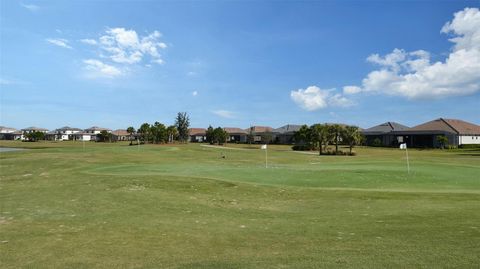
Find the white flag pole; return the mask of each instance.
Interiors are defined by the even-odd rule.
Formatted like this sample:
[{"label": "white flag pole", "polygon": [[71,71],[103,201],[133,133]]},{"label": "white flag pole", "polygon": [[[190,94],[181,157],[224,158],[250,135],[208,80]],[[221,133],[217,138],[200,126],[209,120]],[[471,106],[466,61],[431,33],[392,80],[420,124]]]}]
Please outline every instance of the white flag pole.
[{"label": "white flag pole", "polygon": [[408,175],[410,173],[409,158],[408,153],[408,149],[405,143],[406,156],[407,162],[407,171]]},{"label": "white flag pole", "polygon": [[268,154],[267,156],[268,147],[265,147],[265,168],[268,168],[268,156],[267,158]]}]

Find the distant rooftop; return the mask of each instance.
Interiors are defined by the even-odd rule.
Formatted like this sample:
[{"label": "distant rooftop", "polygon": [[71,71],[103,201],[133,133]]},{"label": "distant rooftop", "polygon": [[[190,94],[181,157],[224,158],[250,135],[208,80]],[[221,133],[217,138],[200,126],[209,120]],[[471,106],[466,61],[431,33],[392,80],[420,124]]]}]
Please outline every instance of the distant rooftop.
[{"label": "distant rooftop", "polygon": [[96,126],[92,126],[92,127],[85,129],[85,131],[105,131],[103,130],[107,131],[110,131],[110,129]]},{"label": "distant rooftop", "polygon": [[395,122],[386,122],[370,128],[363,130],[363,133],[388,133],[394,131],[404,131],[409,129],[409,127]]},{"label": "distant rooftop", "polygon": [[440,131],[454,133],[462,135],[480,135],[480,126],[462,120],[454,119],[448,119],[440,118],[415,126],[408,130],[413,132],[416,131]]},{"label": "distant rooftop", "polygon": [[28,127],[21,130],[23,131],[48,131],[48,129],[37,127],[32,126],[30,127]]},{"label": "distant rooftop", "polygon": [[298,125],[288,124],[281,127],[274,129],[273,128],[273,132],[278,133],[287,133],[294,132],[298,131],[301,127],[303,125]]},{"label": "distant rooftop", "polygon": [[247,131],[243,129],[235,127],[227,127],[223,128],[227,133],[232,134],[247,134]]},{"label": "distant rooftop", "polygon": [[189,135],[205,135],[206,133],[206,129],[204,128],[190,128],[189,131]]},{"label": "distant rooftop", "polygon": [[270,132],[272,132],[273,128],[268,126],[251,126],[250,128],[245,131],[248,131],[246,132],[251,131],[255,133]]},{"label": "distant rooftop", "polygon": [[66,130],[73,131],[82,131],[82,129],[78,128],[68,127],[70,126],[63,126],[65,127],[58,128],[57,131],[68,131]]}]

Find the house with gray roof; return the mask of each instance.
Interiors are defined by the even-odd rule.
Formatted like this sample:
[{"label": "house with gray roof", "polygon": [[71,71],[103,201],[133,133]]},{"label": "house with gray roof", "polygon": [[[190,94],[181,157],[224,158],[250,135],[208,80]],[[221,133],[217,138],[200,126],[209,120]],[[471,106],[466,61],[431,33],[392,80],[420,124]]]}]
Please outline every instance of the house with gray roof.
[{"label": "house with gray roof", "polygon": [[380,124],[367,129],[362,130],[361,133],[365,136],[366,140],[365,143],[370,146],[375,144],[375,141],[380,141],[380,146],[396,146],[400,143],[404,143],[403,138],[397,136],[394,132],[404,131],[409,129],[409,127],[396,122],[386,122],[381,124]]},{"label": "house with gray roof", "polygon": [[296,132],[300,129],[302,125],[288,124],[281,127],[272,130],[273,136],[273,141],[278,144],[293,144],[295,143],[294,138],[295,132]]}]

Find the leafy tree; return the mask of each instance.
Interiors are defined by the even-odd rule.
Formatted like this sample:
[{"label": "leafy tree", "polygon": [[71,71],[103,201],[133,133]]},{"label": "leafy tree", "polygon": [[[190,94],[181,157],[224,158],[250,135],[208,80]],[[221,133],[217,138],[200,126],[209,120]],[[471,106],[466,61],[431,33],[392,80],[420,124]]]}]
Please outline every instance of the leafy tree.
[{"label": "leafy tree", "polygon": [[310,144],[311,142],[311,135],[309,127],[306,125],[302,125],[298,131],[294,132],[294,137],[296,144]]},{"label": "leafy tree", "polygon": [[133,135],[135,132],[135,128],[133,127],[128,127],[126,131],[128,132],[126,133],[129,133],[130,146],[132,144],[133,136]]},{"label": "leafy tree", "polygon": [[449,142],[448,137],[447,137],[444,135],[440,135],[436,137],[436,139],[441,148],[444,149],[445,147]]},{"label": "leafy tree", "polygon": [[214,143],[215,132],[214,129],[211,125],[207,128],[206,133],[206,141],[211,144],[215,144]]},{"label": "leafy tree", "polygon": [[98,141],[101,142],[107,142],[107,141],[111,142],[111,133],[107,132],[109,131],[103,130],[98,134],[97,133]]},{"label": "leafy tree", "polygon": [[174,141],[178,135],[178,132],[175,126],[171,125],[172,126],[169,126],[166,130],[168,141],[168,143],[170,143]]},{"label": "leafy tree", "polygon": [[45,133],[38,131],[34,131],[32,132],[24,133],[24,137],[29,141],[34,142],[41,140],[45,138]]},{"label": "leafy tree", "polygon": [[188,140],[189,134],[188,130],[189,126],[189,118],[186,112],[179,112],[177,115],[175,122],[176,129],[178,130],[178,137],[179,141],[183,142],[187,142]]},{"label": "leafy tree", "polygon": [[214,129],[213,134],[213,141],[219,145],[226,143],[227,137],[228,139],[228,134],[223,128],[219,127],[218,127]]},{"label": "leafy tree", "polygon": [[350,152],[350,156],[352,154],[352,150],[355,145],[359,145],[361,143],[362,139],[362,135],[358,127],[356,126],[345,126],[342,135],[342,141],[349,145]]},{"label": "leafy tree", "polygon": [[158,122],[155,122],[150,128],[150,130],[152,142],[157,143],[163,143],[167,141],[167,133],[165,125]]},{"label": "leafy tree", "polygon": [[139,134],[141,141],[143,141],[145,143],[149,141],[150,131],[150,124],[146,123],[143,123],[137,131],[138,135]]}]

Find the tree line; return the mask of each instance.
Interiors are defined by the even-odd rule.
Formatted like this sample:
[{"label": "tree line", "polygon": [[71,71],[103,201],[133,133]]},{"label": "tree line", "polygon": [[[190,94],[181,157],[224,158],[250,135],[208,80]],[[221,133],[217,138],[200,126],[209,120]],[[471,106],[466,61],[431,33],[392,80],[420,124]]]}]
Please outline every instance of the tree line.
[{"label": "tree line", "polygon": [[228,132],[223,129],[224,128],[218,127],[214,129],[211,125],[207,128],[206,133],[206,141],[211,144],[215,144],[222,145],[226,143],[229,136]]},{"label": "tree line", "polygon": [[130,134],[131,145],[135,136],[140,143],[153,143],[157,144],[162,143],[171,143],[174,141],[179,141],[183,143],[187,142],[189,137],[189,131],[188,131],[190,123],[189,117],[186,112],[179,112],[176,117],[174,125],[167,126],[159,122],[158,121],[152,124],[144,123],[137,129],[133,127],[128,127],[126,131]]},{"label": "tree line", "polygon": [[[355,126],[348,126],[337,124],[314,124],[310,126],[304,125],[294,134],[294,138],[297,144],[292,148],[295,150],[319,150],[319,155],[330,154],[345,154],[338,149],[339,144],[344,144],[349,146],[349,155],[353,155],[352,150],[354,146],[359,145],[363,142],[364,138],[360,131],[359,127]],[[328,145],[335,145],[335,151],[328,151]]]}]

